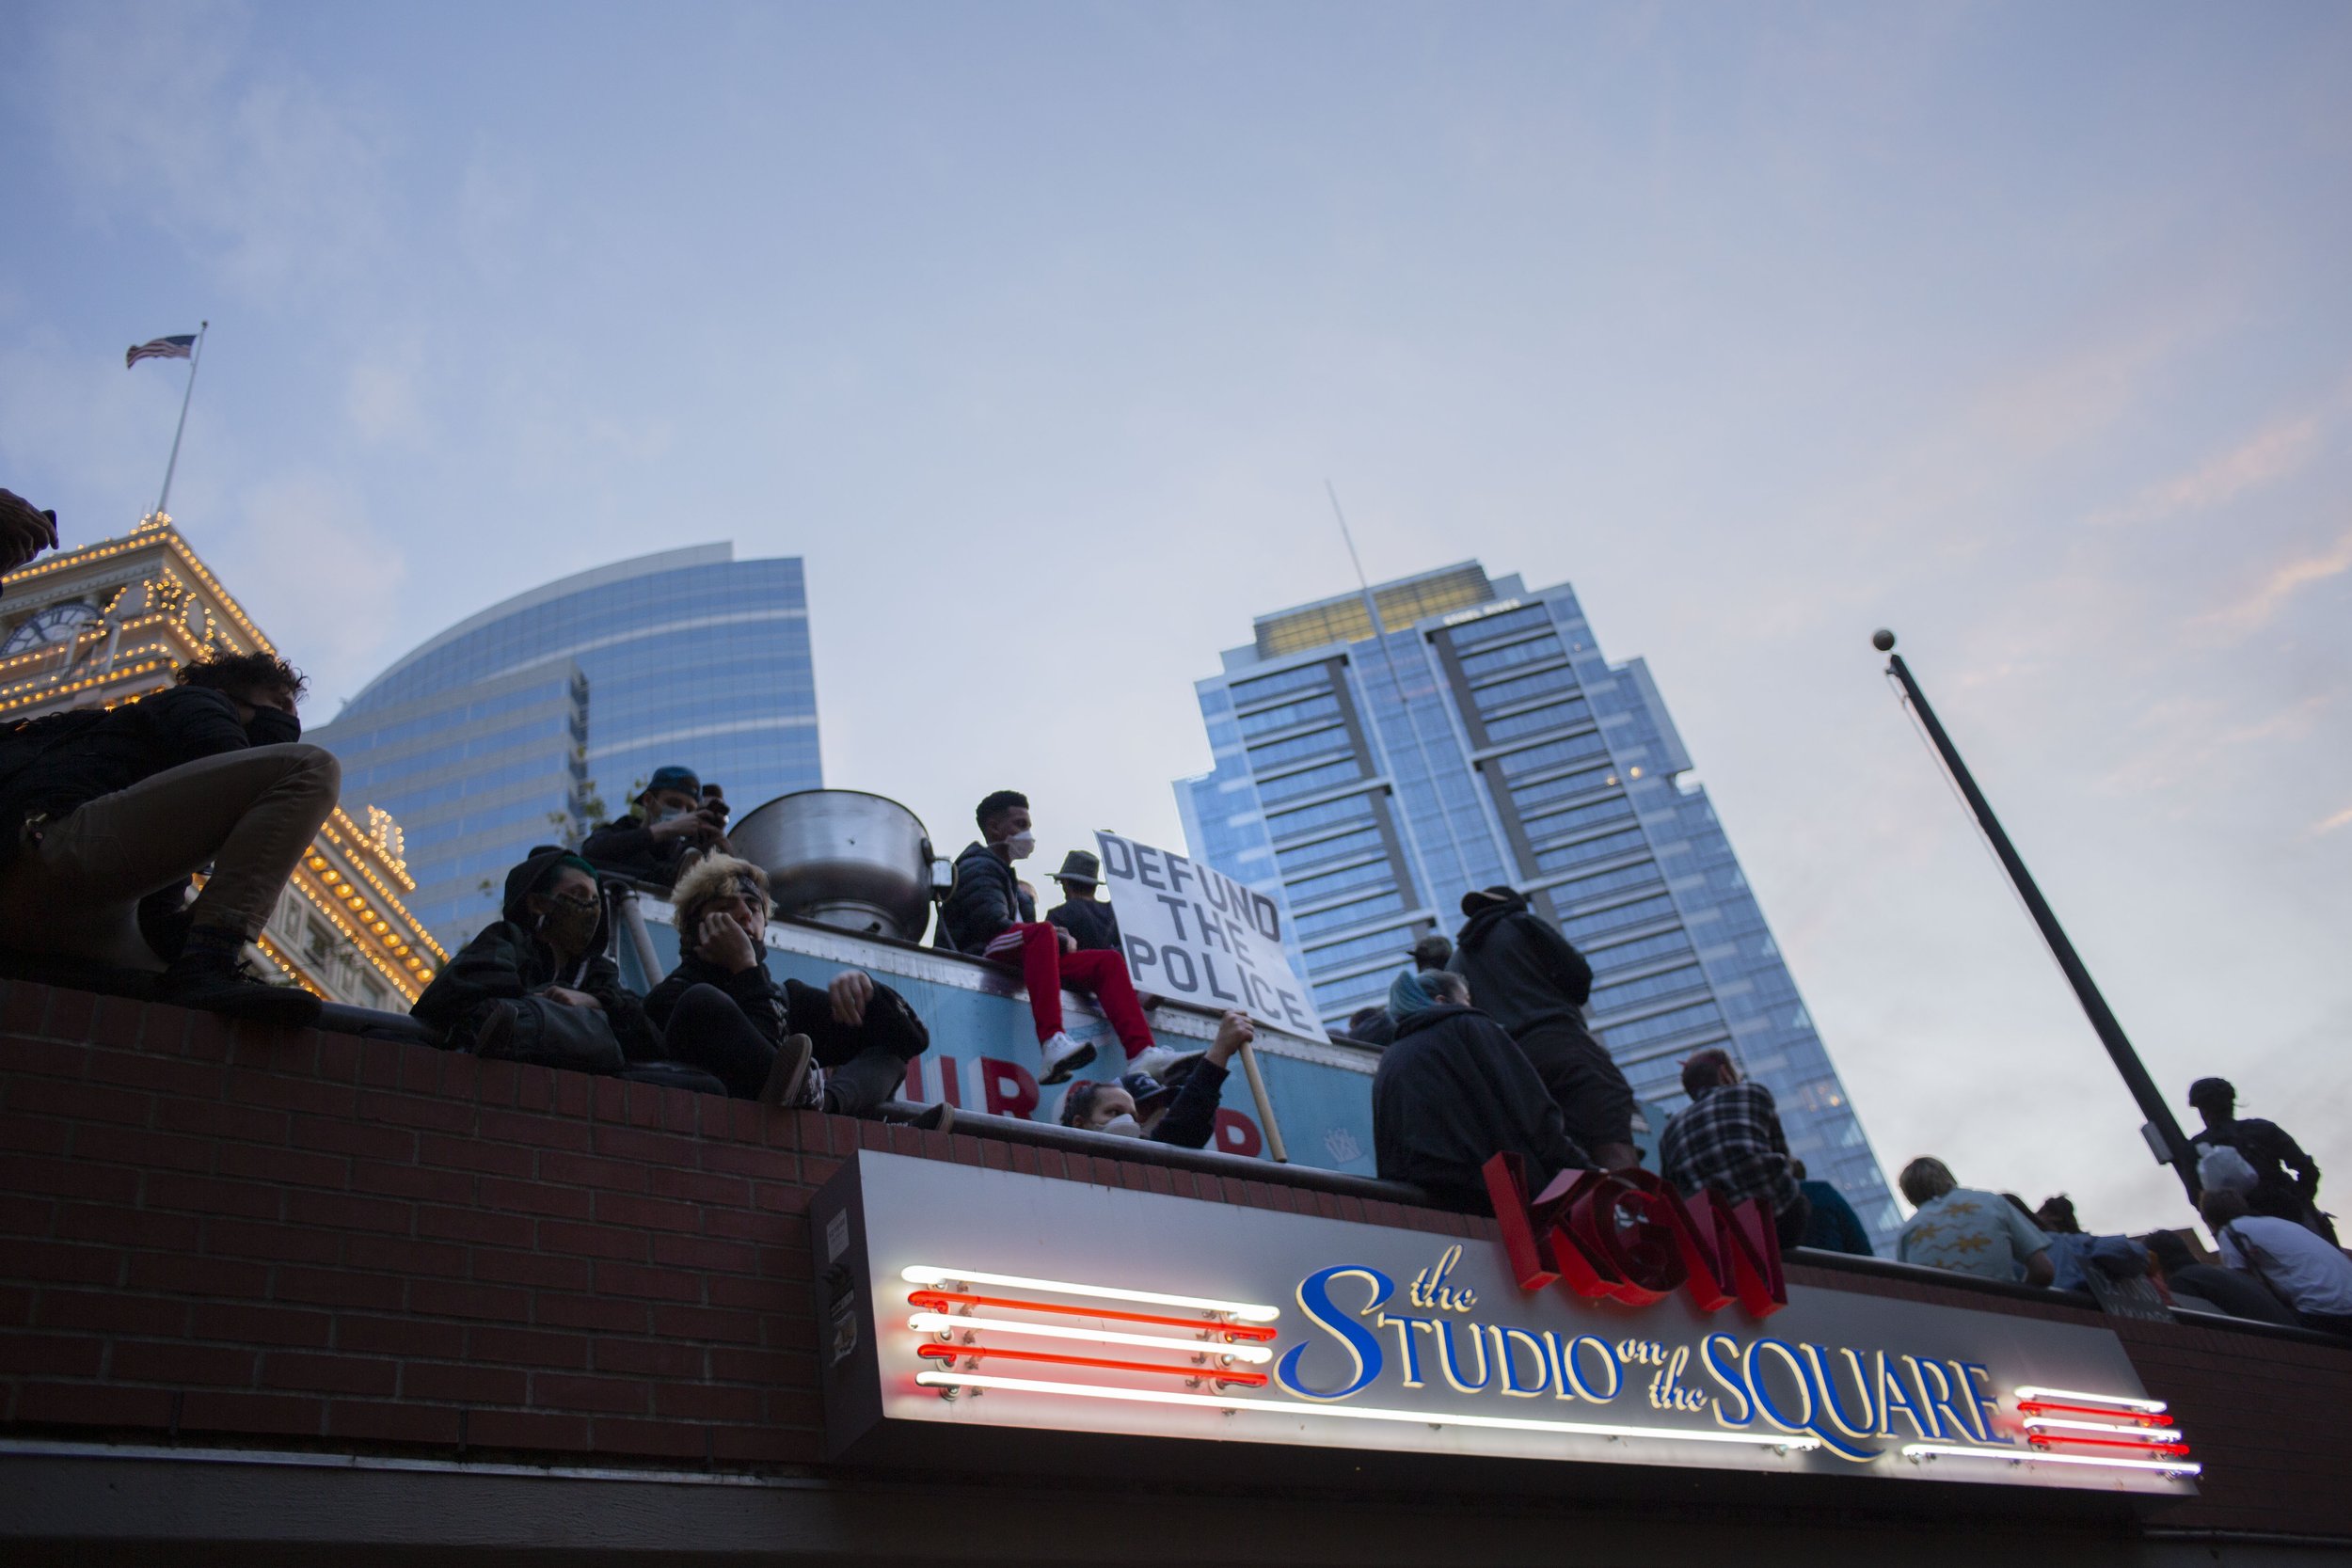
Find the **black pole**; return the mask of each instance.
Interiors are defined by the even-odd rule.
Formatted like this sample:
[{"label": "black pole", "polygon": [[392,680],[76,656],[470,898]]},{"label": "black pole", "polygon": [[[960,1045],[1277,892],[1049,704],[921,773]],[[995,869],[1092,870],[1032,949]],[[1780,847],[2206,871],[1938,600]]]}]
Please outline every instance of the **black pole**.
[{"label": "black pole", "polygon": [[2194,1150],[1989,804],[1899,654],[1892,654],[1894,636],[1883,630],[1874,636],[1874,646],[1890,653],[1888,670],[1895,675],[1978,821],[2012,880],[2100,1039],[2147,1120],[2163,1142],[2192,1202],[2199,1195]]}]

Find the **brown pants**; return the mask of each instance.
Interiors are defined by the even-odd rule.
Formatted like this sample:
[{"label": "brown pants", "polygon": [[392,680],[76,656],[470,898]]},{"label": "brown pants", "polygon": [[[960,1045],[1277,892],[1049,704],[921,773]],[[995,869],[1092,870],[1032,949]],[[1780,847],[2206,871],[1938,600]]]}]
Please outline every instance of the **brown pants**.
[{"label": "brown pants", "polygon": [[21,951],[73,956],[121,968],[154,970],[162,963],[140,935],[135,911],[140,899],[210,864],[215,868],[191,911],[196,926],[235,928],[249,940],[259,933],[300,859],[338,800],[341,768],[331,752],[296,742],[227,752],[165,770],[40,826],[39,842],[26,842],[0,876],[0,945]]}]

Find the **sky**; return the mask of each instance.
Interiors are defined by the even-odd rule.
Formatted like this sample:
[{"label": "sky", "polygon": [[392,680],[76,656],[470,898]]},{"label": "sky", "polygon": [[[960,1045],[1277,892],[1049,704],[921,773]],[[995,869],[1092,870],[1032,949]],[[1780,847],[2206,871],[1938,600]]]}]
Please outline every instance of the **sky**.
[{"label": "sky", "polygon": [[1323,487],[1336,485],[1375,579],[1462,560],[1577,588],[1609,655],[1647,658],[1886,1169],[1934,1152],[1968,1184],[2072,1196],[2094,1230],[2182,1223],[2181,1195],[2138,1141],[2139,1117],[2009,887],[1887,687],[1868,633],[1889,625],[2162,1087],[2217,1071],[2352,1182],[2352,9],[2327,4],[1820,5],[147,6],[30,3],[0,8],[12,87],[0,106],[0,483],[56,509],[68,544],[121,533],[154,504],[185,368],[120,362],[126,344],[212,323],[170,512],[250,612],[313,678],[312,723],[440,626],[560,574],[705,540],[806,560],[826,781],[906,800],[949,847],[989,788],[1030,793],[1048,866],[1100,827],[1180,844],[1170,781],[1210,766],[1191,688],[1263,613],[1353,586]]}]

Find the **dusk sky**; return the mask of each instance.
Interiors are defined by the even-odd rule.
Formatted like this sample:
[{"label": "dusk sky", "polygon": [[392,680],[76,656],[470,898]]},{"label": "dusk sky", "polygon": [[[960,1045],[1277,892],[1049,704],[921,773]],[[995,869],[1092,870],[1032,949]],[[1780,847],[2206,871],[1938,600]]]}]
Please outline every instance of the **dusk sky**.
[{"label": "dusk sky", "polygon": [[145,6],[72,3],[0,8],[10,87],[0,114],[0,483],[56,510],[68,544],[124,532],[154,503],[186,367],[121,364],[126,344],[213,324],[170,511],[313,686],[312,724],[418,640],[508,594],[610,560],[707,540],[807,560],[826,782],[905,800],[952,850],[985,790],[1025,787],[1038,808],[1041,871],[1099,827],[1181,844],[1169,781],[1210,763],[1191,688],[1260,613],[1354,586],[1323,487],[1336,484],[1375,578],[1471,558],[1536,585],[1573,581],[1611,657],[1646,657],[1886,1169],[1935,1152],[1968,1184],[2073,1196],[2093,1230],[2185,1222],[2179,1189],[2140,1145],[2137,1112],[2022,910],[1886,686],[1867,634],[1890,625],[2168,1096],[2220,1071],[2329,1170],[2323,1207],[2352,1198],[2352,9],[2340,5],[1481,6]]}]

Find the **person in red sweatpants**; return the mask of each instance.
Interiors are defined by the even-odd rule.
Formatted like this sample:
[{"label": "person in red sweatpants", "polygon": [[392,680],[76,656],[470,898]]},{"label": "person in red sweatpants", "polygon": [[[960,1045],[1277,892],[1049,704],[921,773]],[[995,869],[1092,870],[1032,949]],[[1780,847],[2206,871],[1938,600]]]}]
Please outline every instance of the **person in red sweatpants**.
[{"label": "person in red sweatpants", "polygon": [[1025,905],[1011,863],[1034,852],[1035,841],[1025,796],[1008,790],[991,793],[975,813],[983,838],[963,849],[955,862],[955,882],[939,913],[944,944],[1020,970],[1026,987],[1043,1058],[1041,1085],[1060,1084],[1094,1059],[1094,1045],[1073,1040],[1064,1032],[1059,995],[1063,986],[1094,995],[1131,1060],[1154,1045],[1122,954],[1077,950],[1074,939],[1057,926],[1037,920],[1033,904]]}]

